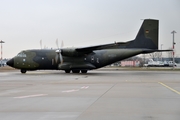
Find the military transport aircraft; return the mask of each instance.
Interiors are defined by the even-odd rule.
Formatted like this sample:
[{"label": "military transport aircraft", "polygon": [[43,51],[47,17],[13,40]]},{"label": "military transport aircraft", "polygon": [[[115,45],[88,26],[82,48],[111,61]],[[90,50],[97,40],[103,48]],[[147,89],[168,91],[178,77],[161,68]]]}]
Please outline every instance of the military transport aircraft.
[{"label": "military transport aircraft", "polygon": [[85,73],[89,70],[97,69],[121,60],[140,54],[150,53],[154,52],[171,51],[169,50],[158,50],[158,38],[159,20],[149,19],[145,19],[135,39],[127,42],[116,42],[111,44],[107,44],[87,47],[77,48],[60,48],[55,50],[51,49],[42,49],[24,50],[19,53],[13,58],[8,61],[7,64],[8,65],[17,69],[21,69],[21,73],[26,73],[26,71],[35,70],[63,70],[67,73],[73,72],[74,73],[79,73],[81,70],[81,73]]}]

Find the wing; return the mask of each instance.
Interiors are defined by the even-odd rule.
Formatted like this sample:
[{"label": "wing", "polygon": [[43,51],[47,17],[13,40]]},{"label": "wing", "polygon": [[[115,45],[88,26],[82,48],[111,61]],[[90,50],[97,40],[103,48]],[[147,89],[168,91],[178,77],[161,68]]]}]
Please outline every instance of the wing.
[{"label": "wing", "polygon": [[[118,49],[122,48],[120,49],[126,48],[127,45],[132,43],[134,41],[129,41],[125,42],[116,42],[111,44],[107,44],[94,46],[86,47],[78,48],[74,49],[78,52],[83,53],[85,53],[87,54],[93,52],[95,50],[110,49]],[[167,52],[172,51],[171,49],[165,50],[152,49],[140,48],[133,48],[136,49],[141,49],[145,55],[147,53],[158,52]]]},{"label": "wing", "polygon": [[118,47],[122,45],[123,46],[127,44],[127,42],[114,42],[116,43],[109,44],[99,45],[87,47],[78,48],[74,49],[78,52],[85,53],[90,53],[95,50],[109,49],[113,49],[120,48]]}]

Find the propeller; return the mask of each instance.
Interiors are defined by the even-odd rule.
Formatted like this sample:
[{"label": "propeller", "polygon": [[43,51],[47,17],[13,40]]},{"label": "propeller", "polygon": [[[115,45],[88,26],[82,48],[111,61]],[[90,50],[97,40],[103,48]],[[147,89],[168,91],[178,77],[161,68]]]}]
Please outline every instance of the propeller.
[{"label": "propeller", "polygon": [[56,39],[56,44],[58,49],[55,51],[57,53],[55,58],[56,62],[57,63],[58,63],[62,64],[63,62],[63,58],[61,52],[63,51],[60,49],[63,47],[63,43],[62,41],[61,48],[60,47],[59,49],[58,39]]}]

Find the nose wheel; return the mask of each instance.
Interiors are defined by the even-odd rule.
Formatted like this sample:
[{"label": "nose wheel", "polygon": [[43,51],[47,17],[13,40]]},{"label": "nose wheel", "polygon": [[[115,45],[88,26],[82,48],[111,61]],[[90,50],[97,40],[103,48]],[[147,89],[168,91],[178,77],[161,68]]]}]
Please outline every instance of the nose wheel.
[{"label": "nose wheel", "polygon": [[26,73],[26,70],[22,69],[20,70],[22,74],[23,72],[23,74]]}]

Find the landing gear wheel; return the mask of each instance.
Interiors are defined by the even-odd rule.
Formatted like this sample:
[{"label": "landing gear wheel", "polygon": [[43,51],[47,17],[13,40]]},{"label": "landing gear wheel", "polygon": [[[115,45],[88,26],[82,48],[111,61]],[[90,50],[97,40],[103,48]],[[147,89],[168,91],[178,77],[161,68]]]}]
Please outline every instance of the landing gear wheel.
[{"label": "landing gear wheel", "polygon": [[21,69],[21,73],[23,73],[23,74],[27,72],[25,71],[27,70]]},{"label": "landing gear wheel", "polygon": [[70,73],[71,70],[65,70],[65,73]]},{"label": "landing gear wheel", "polygon": [[73,73],[79,73],[81,71],[79,70],[72,70]]},{"label": "landing gear wheel", "polygon": [[87,73],[87,70],[81,70],[81,73]]}]

